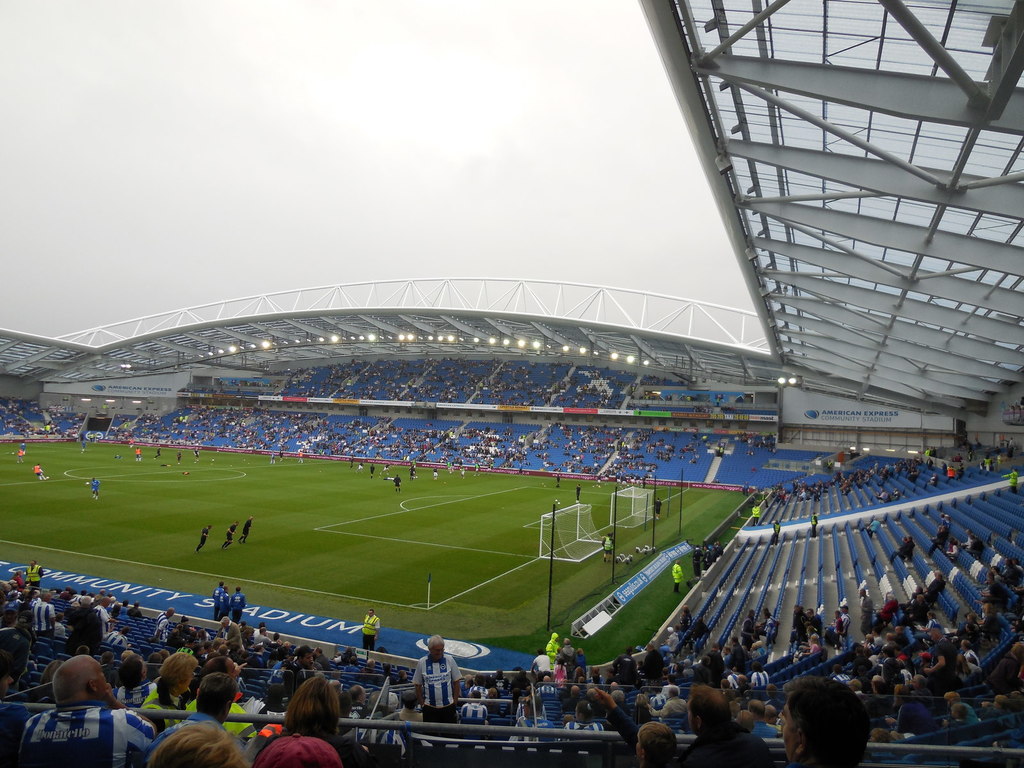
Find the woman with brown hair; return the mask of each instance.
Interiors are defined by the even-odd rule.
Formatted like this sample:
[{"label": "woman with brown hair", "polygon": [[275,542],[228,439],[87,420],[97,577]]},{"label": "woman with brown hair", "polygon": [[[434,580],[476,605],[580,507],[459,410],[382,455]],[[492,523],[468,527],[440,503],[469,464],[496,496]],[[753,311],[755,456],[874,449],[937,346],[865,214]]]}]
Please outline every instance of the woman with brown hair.
[{"label": "woman with brown hair", "polygon": [[284,732],[280,735],[266,742],[257,755],[247,749],[246,756],[250,759],[254,758],[254,765],[261,765],[272,758],[273,754],[285,746],[277,742],[288,742],[290,737],[298,736],[316,739],[327,743],[337,752],[337,746],[334,742],[338,733],[338,722],[341,710],[338,691],[324,677],[313,676],[301,683],[289,700],[285,716]]}]

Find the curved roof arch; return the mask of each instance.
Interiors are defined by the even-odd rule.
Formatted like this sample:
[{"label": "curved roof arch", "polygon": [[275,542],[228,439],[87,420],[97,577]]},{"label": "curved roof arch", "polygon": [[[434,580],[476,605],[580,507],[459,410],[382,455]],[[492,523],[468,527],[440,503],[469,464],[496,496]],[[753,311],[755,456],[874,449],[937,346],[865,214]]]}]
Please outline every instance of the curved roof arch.
[{"label": "curved roof arch", "polygon": [[215,365],[250,370],[268,370],[316,363],[327,359],[378,354],[419,355],[570,355],[600,364],[634,364],[662,374],[673,373],[690,380],[697,378],[743,381],[750,385],[772,383],[779,372],[757,316],[752,312],[654,293],[574,283],[490,278],[395,280],[315,287],[229,300],[143,317],[50,339],[0,331],[0,364],[4,373],[37,380],[69,381]]}]

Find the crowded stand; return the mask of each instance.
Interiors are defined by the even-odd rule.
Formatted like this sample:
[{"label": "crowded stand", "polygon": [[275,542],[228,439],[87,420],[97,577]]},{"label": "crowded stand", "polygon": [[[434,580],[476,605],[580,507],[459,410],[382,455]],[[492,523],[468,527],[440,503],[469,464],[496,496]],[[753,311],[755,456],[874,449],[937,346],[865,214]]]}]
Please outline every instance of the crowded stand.
[{"label": "crowded stand", "polygon": [[[918,764],[942,761],[917,747],[932,745],[1024,747],[1024,698],[1020,673],[1024,664],[1024,576],[1013,524],[1024,518],[1024,497],[1002,488],[886,516],[878,528],[857,519],[786,535],[777,543],[747,538],[724,549],[716,542],[697,548],[705,566],[692,610],[686,603],[664,631],[642,647],[628,648],[614,660],[591,664],[576,639],[553,636],[546,648],[539,648],[530,669],[463,671],[456,698],[462,724],[510,727],[505,739],[517,744],[526,728],[543,729],[543,738],[556,739],[555,730],[614,731],[620,725],[610,709],[619,708],[638,723],[659,722],[682,736],[703,735],[692,709],[707,690],[722,698],[735,731],[773,740],[782,736],[781,713],[792,681],[821,677],[852,692],[870,721],[870,740],[900,759]],[[136,706],[172,709],[193,707],[206,676],[220,670],[235,678],[238,693],[232,713],[284,713],[309,692],[307,680],[329,681],[352,717],[368,721],[358,736],[368,753],[381,756],[415,748],[417,736],[399,727],[421,717],[413,683],[415,665],[377,653],[358,655],[352,647],[325,651],[245,622],[215,600],[213,620],[147,611],[108,595],[27,586],[21,572],[3,585],[4,627],[0,647],[28,652],[1,656],[14,681],[6,702],[53,702],[58,670],[79,655],[93,656],[120,700]],[[266,747],[256,726],[227,724],[232,733],[255,752]],[[186,667],[185,685],[165,700],[161,680],[170,680],[180,666]],[[764,583],[763,591],[741,588],[749,583]],[[384,731],[368,727],[377,719]]]},{"label": "crowded stand", "polygon": [[635,377],[630,373],[584,365],[575,366],[568,378],[566,388],[557,394],[551,402],[551,406],[560,407],[591,408],[620,408],[627,395],[627,389],[634,383]]},{"label": "crowded stand", "polygon": [[530,468],[539,468],[554,473],[563,473],[599,475],[615,450],[624,430],[609,428],[555,424],[544,431],[530,446]]},{"label": "crowded stand", "polygon": [[507,361],[500,366],[495,373],[480,390],[472,402],[477,403],[503,405],[522,405],[527,404],[548,405],[551,399],[560,389],[571,368],[569,364],[538,363],[515,361]]},{"label": "crowded stand", "polygon": [[406,395],[409,400],[423,402],[467,403],[472,401],[475,395],[491,378],[501,365],[498,361],[486,360],[461,360],[444,359],[430,362],[421,378],[411,383]]},{"label": "crowded stand", "polygon": [[618,452],[613,466],[614,472],[628,478],[639,479],[649,476],[664,478],[685,478],[689,480],[704,480],[711,468],[714,455],[708,447],[709,436],[693,432],[661,431],[643,429],[635,432],[627,438]]},{"label": "crowded stand", "polygon": [[[716,482],[751,489],[757,514],[732,542],[694,542],[692,588],[683,607],[652,639],[610,660],[588,660],[574,637],[538,650],[531,669],[466,671],[456,694],[462,724],[511,727],[509,741],[562,739],[551,731],[614,731],[621,726],[616,710],[635,721],[664,723],[675,734],[704,737],[691,709],[713,688],[726,704],[731,731],[774,740],[780,736],[787,683],[822,678],[851,692],[869,718],[871,740],[892,749],[893,759],[925,764],[935,757],[906,747],[948,745],[1024,747],[1024,547],[1018,539],[1024,499],[1002,481],[1013,470],[1012,452],[969,445],[946,456],[842,457],[778,446],[773,435],[550,423],[528,423],[189,406],[167,413],[114,418],[106,437],[120,441],[348,458],[359,462],[430,464],[465,469],[510,469],[634,480],[653,478]],[[186,618],[169,611],[156,615],[107,595],[33,588],[20,573],[3,585],[4,612],[0,659],[15,680],[6,702],[53,702],[61,667],[89,655],[126,702],[153,708],[201,707],[203,678],[222,671],[237,682],[236,714],[284,713],[322,680],[350,717],[396,724],[397,730],[359,728],[352,742],[382,756],[413,749],[417,737],[400,726],[424,715],[410,660],[342,648],[321,650],[234,617]],[[482,363],[472,376],[457,380],[444,361],[321,367],[293,373],[285,390],[304,396],[358,394],[362,397],[511,399],[614,407],[631,382],[611,379],[600,369]],[[274,740],[245,724],[232,731],[256,754]],[[0,415],[14,421],[31,406],[5,400]],[[187,665],[183,688],[168,695],[169,679]],[[64,428],[53,416],[54,427],[74,434],[82,419],[69,417]]]}]

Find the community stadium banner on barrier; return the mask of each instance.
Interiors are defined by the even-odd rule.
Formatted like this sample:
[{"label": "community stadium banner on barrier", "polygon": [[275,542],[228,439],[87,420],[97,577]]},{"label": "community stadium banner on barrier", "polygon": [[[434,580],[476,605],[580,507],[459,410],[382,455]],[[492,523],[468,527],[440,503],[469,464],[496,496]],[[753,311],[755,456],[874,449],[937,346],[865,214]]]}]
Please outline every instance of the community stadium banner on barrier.
[{"label": "community stadium banner on barrier", "polygon": [[668,569],[674,561],[690,553],[694,549],[689,542],[683,542],[657,553],[651,561],[619,587],[614,593],[615,599],[622,605],[628,602],[660,575]]}]

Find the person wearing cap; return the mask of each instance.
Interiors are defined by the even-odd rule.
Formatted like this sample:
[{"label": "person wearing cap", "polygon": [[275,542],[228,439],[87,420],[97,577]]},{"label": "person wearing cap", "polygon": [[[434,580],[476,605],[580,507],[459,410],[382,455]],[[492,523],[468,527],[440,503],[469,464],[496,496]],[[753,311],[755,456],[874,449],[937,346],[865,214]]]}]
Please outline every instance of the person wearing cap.
[{"label": "person wearing cap", "polygon": [[311,736],[289,735],[277,738],[261,751],[253,764],[253,768],[342,768],[342,761],[333,747],[324,740]]}]

